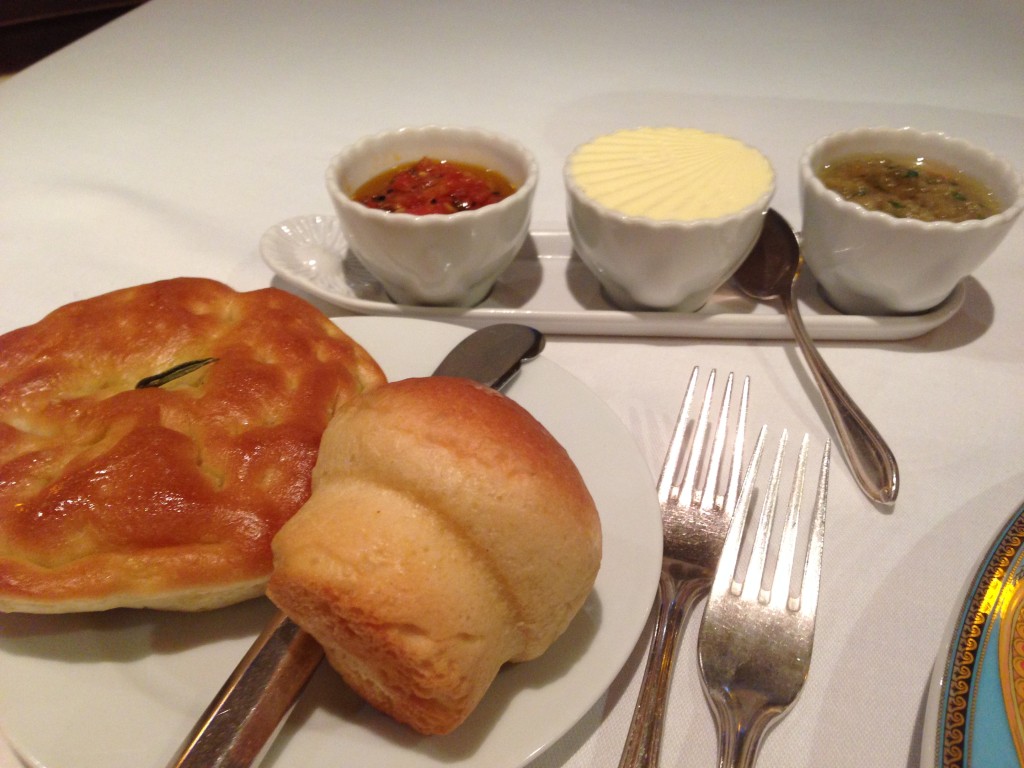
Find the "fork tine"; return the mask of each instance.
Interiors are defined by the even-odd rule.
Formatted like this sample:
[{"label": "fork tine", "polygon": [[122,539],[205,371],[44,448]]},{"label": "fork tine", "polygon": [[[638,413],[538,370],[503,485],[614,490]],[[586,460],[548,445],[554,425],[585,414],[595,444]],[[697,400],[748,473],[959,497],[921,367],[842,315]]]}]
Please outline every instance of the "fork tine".
[{"label": "fork tine", "polygon": [[798,527],[802,502],[804,481],[809,442],[809,435],[805,434],[802,440],[793,479],[787,516],[778,553],[775,574],[771,585],[761,590],[761,600],[774,608],[783,609],[789,604],[791,582],[797,543]]},{"label": "fork tine", "polygon": [[824,448],[817,489],[800,592],[798,596],[790,600],[790,610],[799,610],[803,616],[812,620],[816,612],[819,591],[822,562],[825,521],[830,467],[831,441],[827,439]]},{"label": "fork tine", "polygon": [[746,425],[748,409],[749,391],[749,377],[744,377],[740,399],[738,417],[730,469],[730,473],[723,506],[731,521],[737,507],[740,477],[742,472],[743,462],[743,453],[746,437]]},{"label": "fork tine", "polygon": [[[677,497],[683,499],[686,504],[692,504],[698,476],[704,457],[704,444],[707,436],[710,412],[716,377],[716,372],[713,368],[709,375],[700,411],[697,418],[689,456]],[[728,410],[728,399],[723,406]],[[731,390],[731,374],[728,383]]]},{"label": "fork tine", "polygon": [[722,496],[716,496],[715,490],[719,485],[719,477],[722,471],[722,460],[725,453],[725,445],[729,435],[729,417],[732,411],[732,374],[726,379],[721,408],[719,412],[705,484],[700,493],[700,512],[709,512],[719,505],[731,516],[735,501],[736,487],[739,481],[739,473],[742,466],[743,445],[746,429],[746,405],[750,392],[750,377],[745,377],[740,391],[738,413],[729,466],[728,481]]},{"label": "fork tine", "polygon": [[[684,447],[690,411],[699,375],[699,367],[694,367],[677,418],[674,431],[669,445],[658,482],[657,491],[660,504],[664,505],[678,498],[678,491],[675,483],[679,468],[682,452]],[[714,370],[710,379],[714,381]]]},{"label": "fork tine", "polygon": [[734,577],[745,532],[752,493],[760,464],[767,432],[767,425],[760,428],[735,504],[730,525],[719,559],[719,563],[711,591],[711,595],[722,595],[733,590]]},{"label": "fork tine", "polygon": [[[712,510],[719,501],[715,493],[718,483],[722,460],[728,435],[727,429],[731,406],[733,383],[733,376],[731,372],[727,378],[717,424],[710,454],[703,488],[701,492],[699,509],[704,512]],[[721,498],[727,498],[727,492]],[[711,403],[706,399],[707,405]]]},{"label": "fork tine", "polygon": [[763,602],[761,589],[776,506],[784,453],[788,438],[788,431],[783,429],[777,449],[755,536],[752,553],[740,592],[741,598]]}]

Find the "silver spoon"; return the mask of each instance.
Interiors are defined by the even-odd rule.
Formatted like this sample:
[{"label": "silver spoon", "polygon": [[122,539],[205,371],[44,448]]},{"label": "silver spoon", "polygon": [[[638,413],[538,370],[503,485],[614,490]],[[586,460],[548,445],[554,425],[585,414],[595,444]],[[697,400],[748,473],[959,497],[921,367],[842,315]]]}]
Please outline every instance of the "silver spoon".
[{"label": "silver spoon", "polygon": [[889,505],[895,502],[899,487],[898,467],[895,458],[885,441],[837,380],[820,355],[805,328],[794,297],[794,288],[803,262],[795,233],[786,220],[772,208],[766,213],[762,234],[749,255],[734,276],[736,283],[744,293],[758,300],[780,299],[795,338],[819,388],[854,476],[865,494],[876,503]]}]

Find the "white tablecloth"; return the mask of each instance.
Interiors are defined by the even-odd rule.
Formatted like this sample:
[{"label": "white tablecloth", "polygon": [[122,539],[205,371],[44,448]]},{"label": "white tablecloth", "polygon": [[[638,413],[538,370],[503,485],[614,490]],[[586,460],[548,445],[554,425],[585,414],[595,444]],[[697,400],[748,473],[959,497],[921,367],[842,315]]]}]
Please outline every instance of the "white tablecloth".
[{"label": "white tablecloth", "polygon": [[[779,173],[775,207],[799,227],[796,162],[805,145],[827,132],[861,125],[914,125],[972,139],[1024,169],[1024,5],[1013,0],[842,3],[668,2],[374,3],[155,0],[0,85],[0,332],[32,322],[57,305],[124,286],[185,274],[211,276],[242,290],[280,283],[257,256],[258,237],[274,221],[330,209],[321,178],[328,160],[340,147],[365,134],[406,124],[438,123],[481,126],[512,135],[534,150],[542,170],[533,216],[536,230],[565,230],[561,164],[573,146],[601,132],[643,124],[685,124],[738,136],[764,150]],[[954,604],[985,545],[1024,498],[1024,406],[1024,229],[1020,225],[968,282],[966,306],[952,320],[922,337],[899,342],[823,344],[827,362],[887,438],[900,461],[904,486],[894,509],[880,510],[861,497],[841,458],[834,467],[821,611],[811,675],[798,706],[766,740],[761,766],[916,766],[928,679]],[[653,472],[657,470],[685,380],[694,364],[750,374],[753,380],[753,421],[822,438],[829,432],[818,394],[791,343],[576,336],[551,338],[545,354],[597,392],[632,431]],[[569,734],[536,759],[532,768],[617,766],[642,667],[646,636],[607,694]],[[684,639],[670,703],[663,765],[713,765],[715,734],[697,679],[694,622]]]}]

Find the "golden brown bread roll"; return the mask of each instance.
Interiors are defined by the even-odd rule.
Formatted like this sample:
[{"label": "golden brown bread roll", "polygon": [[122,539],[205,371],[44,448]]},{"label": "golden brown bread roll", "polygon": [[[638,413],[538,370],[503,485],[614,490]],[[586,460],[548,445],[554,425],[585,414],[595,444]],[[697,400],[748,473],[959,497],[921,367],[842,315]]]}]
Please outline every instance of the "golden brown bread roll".
[{"label": "golden brown bread roll", "polygon": [[[63,306],[36,323],[0,336],[0,611],[57,612],[98,610],[121,606],[187,609],[211,608],[262,594],[271,568],[270,540],[284,522],[306,499],[322,432],[337,407],[352,395],[384,382],[383,373],[369,355],[312,305],[277,288],[241,293],[211,280],[182,278],[132,287]],[[216,360],[162,386],[135,389],[140,380],[186,362],[208,358]]]},{"label": "golden brown bread roll", "polygon": [[329,661],[353,689],[378,708],[425,734],[449,733],[472,712],[505,662],[539,657],[566,628],[592,589],[601,559],[601,527],[595,505],[573,461],[552,436],[517,403],[494,391],[462,379],[436,377],[393,382],[348,402],[327,427],[314,473],[312,496],[273,540],[274,570],[267,590],[271,599],[324,646]]}]

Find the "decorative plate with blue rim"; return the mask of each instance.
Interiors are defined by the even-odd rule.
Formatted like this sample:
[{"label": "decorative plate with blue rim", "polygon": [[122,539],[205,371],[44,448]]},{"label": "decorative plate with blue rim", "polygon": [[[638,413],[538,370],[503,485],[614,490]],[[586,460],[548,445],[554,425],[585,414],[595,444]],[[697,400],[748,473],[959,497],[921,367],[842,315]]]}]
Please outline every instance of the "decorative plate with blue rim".
[{"label": "decorative plate with blue rim", "polygon": [[922,768],[995,768],[1024,765],[1024,582],[1024,509],[1023,505],[1005,525],[984,555],[968,586],[967,592],[954,617],[951,641],[937,661],[926,713],[921,756]]}]

